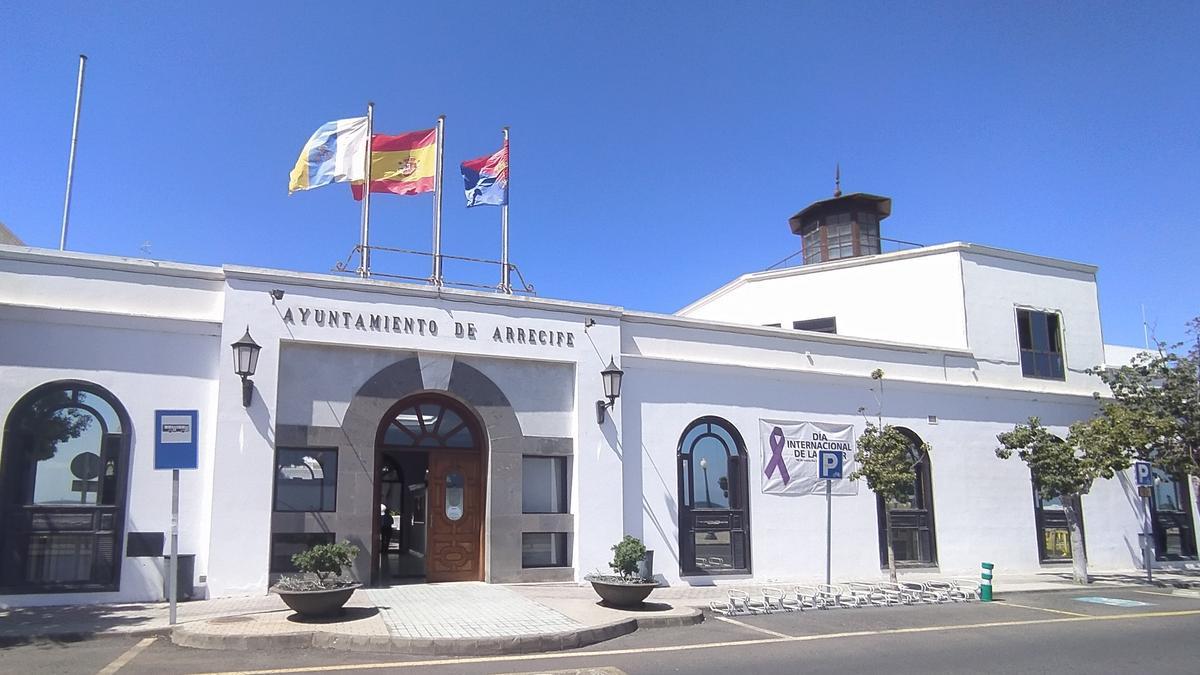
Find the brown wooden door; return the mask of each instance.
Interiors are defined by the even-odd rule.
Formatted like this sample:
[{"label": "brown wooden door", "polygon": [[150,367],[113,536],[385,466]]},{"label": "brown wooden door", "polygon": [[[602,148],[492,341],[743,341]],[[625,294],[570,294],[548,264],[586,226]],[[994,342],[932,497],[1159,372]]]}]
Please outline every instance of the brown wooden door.
[{"label": "brown wooden door", "polygon": [[426,581],[431,582],[456,581],[474,581],[483,579],[483,488],[482,465],[479,453],[474,451],[457,451],[440,449],[429,452],[429,473],[427,510],[428,538],[426,557]]}]

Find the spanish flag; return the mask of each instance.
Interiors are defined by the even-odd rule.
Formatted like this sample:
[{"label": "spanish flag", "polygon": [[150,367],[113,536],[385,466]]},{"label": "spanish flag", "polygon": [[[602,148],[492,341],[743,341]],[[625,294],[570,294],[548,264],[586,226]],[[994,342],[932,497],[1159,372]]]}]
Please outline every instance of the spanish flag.
[{"label": "spanish flag", "polygon": [[[437,152],[436,129],[429,129],[392,136],[377,134],[372,136],[372,147],[370,177],[370,192],[375,193],[390,193],[402,195],[412,195],[434,191]],[[362,184],[360,180],[350,186],[355,200],[362,200]]]}]

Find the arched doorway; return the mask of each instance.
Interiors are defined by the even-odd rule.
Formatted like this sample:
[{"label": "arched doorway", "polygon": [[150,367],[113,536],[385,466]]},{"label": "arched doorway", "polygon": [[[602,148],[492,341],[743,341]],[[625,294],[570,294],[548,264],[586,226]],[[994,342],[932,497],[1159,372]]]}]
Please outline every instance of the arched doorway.
[{"label": "arched doorway", "polygon": [[376,583],[389,583],[396,578],[421,579],[430,582],[484,580],[484,545],[486,454],[481,425],[474,413],[457,400],[441,394],[421,394],[399,401],[383,416],[376,437],[376,501],[380,512],[374,536],[372,575]]},{"label": "arched doorway", "polygon": [[893,546],[896,563],[902,566],[937,566],[936,534],[933,516],[933,499],[931,477],[931,467],[929,454],[921,450],[924,443],[920,437],[909,429],[897,427],[909,440],[908,454],[913,473],[913,482],[902,499],[885,501],[881,496],[877,496],[879,543],[881,566],[887,566],[887,553],[885,509],[890,512]]},{"label": "arched doorway", "polygon": [[0,464],[0,593],[26,593],[80,591],[116,591],[119,587],[128,472],[130,429],[129,417],[115,397],[101,387],[85,382],[61,381],[40,386],[18,401],[6,420]]},{"label": "arched doorway", "polygon": [[725,420],[715,417],[703,417],[693,422],[681,436],[677,453],[678,475],[680,555],[681,574],[688,575],[748,574],[750,569],[749,512],[745,446],[738,431]]}]

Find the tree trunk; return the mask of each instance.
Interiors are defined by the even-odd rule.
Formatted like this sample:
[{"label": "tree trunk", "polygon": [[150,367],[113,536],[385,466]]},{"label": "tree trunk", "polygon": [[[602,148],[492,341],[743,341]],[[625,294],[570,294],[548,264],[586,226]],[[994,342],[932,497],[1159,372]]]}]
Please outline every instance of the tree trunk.
[{"label": "tree trunk", "polygon": [[1087,559],[1082,534],[1081,512],[1076,506],[1081,498],[1077,494],[1063,497],[1062,501],[1067,522],[1072,554],[1072,569],[1074,582],[1080,584],[1090,584],[1087,568]]},{"label": "tree trunk", "polygon": [[894,550],[892,534],[892,527],[890,510],[885,501],[885,532],[887,559],[890,582],[894,584],[897,583],[897,575]]}]

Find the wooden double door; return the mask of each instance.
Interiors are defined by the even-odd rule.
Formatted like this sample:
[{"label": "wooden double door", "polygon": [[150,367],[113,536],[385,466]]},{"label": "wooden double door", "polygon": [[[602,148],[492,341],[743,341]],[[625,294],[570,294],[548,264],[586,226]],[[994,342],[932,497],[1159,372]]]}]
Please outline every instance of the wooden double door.
[{"label": "wooden double door", "polygon": [[[400,402],[385,416],[379,431],[377,461],[382,462],[384,453],[424,453],[428,459],[424,478],[425,566],[425,581],[432,582],[484,580],[484,540],[486,453],[482,442],[483,434],[476,417],[456,401],[444,397],[427,395]],[[411,486],[421,478],[413,476],[404,481]]]}]

